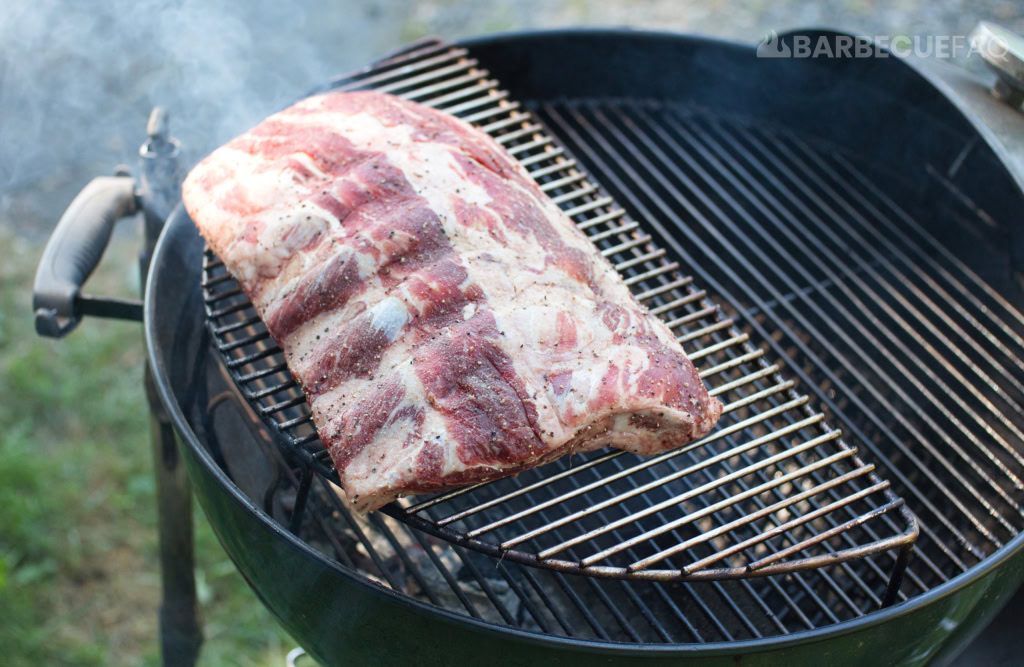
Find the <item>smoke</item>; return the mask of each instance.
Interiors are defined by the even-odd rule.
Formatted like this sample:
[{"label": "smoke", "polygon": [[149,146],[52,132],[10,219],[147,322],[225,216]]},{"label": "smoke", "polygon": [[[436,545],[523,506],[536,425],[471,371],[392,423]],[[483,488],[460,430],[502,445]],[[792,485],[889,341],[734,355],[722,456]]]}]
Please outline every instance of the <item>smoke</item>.
[{"label": "smoke", "polygon": [[182,141],[186,165],[330,77],[348,71],[419,36],[432,33],[451,38],[505,30],[592,24],[615,24],[713,34],[753,44],[769,29],[782,30],[799,25],[836,25],[859,34],[966,34],[977,18],[996,18],[1010,28],[1024,33],[1024,10],[1012,0],[942,0],[903,3],[865,13],[854,4],[739,1],[726,3],[697,0],[650,0],[622,3],[593,0],[554,3],[549,0],[221,0],[106,0],[100,3],[71,0],[0,0],[0,222],[37,238],[47,234],[71,198],[93,176],[110,173],[117,163],[135,164],[149,110],[158,103],[170,109],[173,133]]},{"label": "smoke", "polygon": [[0,16],[0,223],[48,232],[69,200],[93,175],[108,174],[117,163],[135,164],[150,109],[159,103],[171,111],[171,130],[185,146],[183,158],[187,165],[328,78],[351,69],[399,45],[401,24],[393,21],[408,0],[350,3],[308,0],[304,2],[204,0],[116,0],[100,3],[47,0],[7,0]]}]

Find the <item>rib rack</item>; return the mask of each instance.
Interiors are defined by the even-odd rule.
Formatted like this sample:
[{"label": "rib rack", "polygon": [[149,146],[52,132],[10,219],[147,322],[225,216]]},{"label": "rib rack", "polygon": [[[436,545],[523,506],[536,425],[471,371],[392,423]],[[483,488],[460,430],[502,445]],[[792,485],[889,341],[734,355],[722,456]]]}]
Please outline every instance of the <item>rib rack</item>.
[{"label": "rib rack", "polygon": [[[781,361],[768,360],[737,313],[728,317],[686,272],[671,237],[656,216],[635,221],[580,165],[563,143],[586,146],[574,128],[591,121],[581,112],[570,124],[556,108],[539,109],[546,122],[514,101],[467,51],[438,40],[425,40],[354,74],[332,81],[329,88],[344,90],[376,89],[446,111],[480,127],[508,149],[624,277],[638,299],[672,328],[711,391],[725,406],[719,426],[703,440],[647,459],[618,451],[571,456],[519,475],[427,497],[401,499],[380,510],[389,516],[455,544],[518,563],[596,577],[668,581],[733,579],[793,573],[896,550],[890,573],[883,573],[873,559],[866,561],[888,588],[877,596],[851,568],[844,568],[854,583],[883,606],[894,601],[919,527],[914,516],[839,433],[785,373]],[[303,394],[288,372],[281,352],[222,263],[207,249],[204,258],[203,285],[208,327],[231,377],[301,474],[290,527],[297,532],[314,474],[338,483],[328,454],[316,435]],[[647,112],[638,107],[619,110],[618,126],[636,131],[630,124]],[[660,138],[643,136],[657,148]]]}]

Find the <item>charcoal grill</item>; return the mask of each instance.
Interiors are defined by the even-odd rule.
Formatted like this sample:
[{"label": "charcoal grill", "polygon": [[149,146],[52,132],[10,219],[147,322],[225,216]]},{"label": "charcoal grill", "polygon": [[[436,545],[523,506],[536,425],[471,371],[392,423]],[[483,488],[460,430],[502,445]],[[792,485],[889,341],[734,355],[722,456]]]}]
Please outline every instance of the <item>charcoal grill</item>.
[{"label": "charcoal grill", "polygon": [[[329,85],[332,90],[377,89],[459,116],[489,133],[510,151],[624,276],[638,298],[676,332],[713,394],[724,400],[723,419],[715,433],[681,450],[646,459],[618,451],[552,466],[514,480],[481,484],[409,503],[396,502],[383,509],[386,514],[439,537],[503,559],[590,576],[654,579],[716,579],[787,573],[902,547],[893,557],[891,583],[880,603],[892,604],[918,527],[904,504],[840,436],[779,371],[779,364],[769,365],[734,317],[722,318],[718,309],[641,226],[584,172],[533,113],[523,110],[466,49],[429,39]],[[287,371],[283,354],[236,283],[209,249],[204,254],[204,299],[211,335],[242,392],[294,458],[338,485],[328,454],[311,425],[311,412],[297,383]],[[298,528],[310,486],[307,474],[288,525]],[[891,510],[902,510],[897,522],[882,520]],[[855,573],[859,586],[874,594]],[[673,555],[686,564],[674,567]]]},{"label": "charcoal grill", "polygon": [[[574,457],[506,479],[429,498],[403,499],[366,518],[350,513],[338,495],[333,471],[274,343],[179,206],[167,219],[147,286],[147,338],[158,391],[185,444],[185,462],[204,509],[229,554],[273,613],[310,653],[325,662],[373,660],[388,648],[414,650],[423,664],[449,664],[489,655],[515,665],[592,660],[598,655],[653,664],[687,658],[697,662],[767,661],[920,663],[955,652],[1024,576],[1019,534],[1022,523],[1024,318],[1014,272],[1023,265],[1012,215],[1022,200],[1020,184],[984,134],[925,76],[896,61],[755,61],[752,49],[677,36],[599,31],[507,36],[456,45],[424,41],[326,87],[379,88],[459,114],[502,141],[626,277],[638,297],[670,323],[728,413],[715,433],[682,451],[645,460],[617,452]],[[573,76],[589,65],[602,77]]]}]

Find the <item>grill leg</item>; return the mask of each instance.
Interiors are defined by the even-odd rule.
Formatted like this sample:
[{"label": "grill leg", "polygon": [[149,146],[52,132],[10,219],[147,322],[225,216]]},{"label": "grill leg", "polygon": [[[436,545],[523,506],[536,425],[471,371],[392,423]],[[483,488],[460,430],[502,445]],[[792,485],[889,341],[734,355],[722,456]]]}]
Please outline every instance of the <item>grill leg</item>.
[{"label": "grill leg", "polygon": [[887,587],[882,600],[881,609],[890,606],[897,601],[900,587],[913,549],[913,542],[900,549],[893,567]]},{"label": "grill leg", "polygon": [[150,370],[147,364],[145,382],[151,410],[151,434],[156,480],[162,596],[159,614],[159,623],[162,663],[167,667],[190,667],[196,663],[202,639],[195,585],[194,564],[194,541],[191,491],[177,446],[173,428],[154,391]]}]

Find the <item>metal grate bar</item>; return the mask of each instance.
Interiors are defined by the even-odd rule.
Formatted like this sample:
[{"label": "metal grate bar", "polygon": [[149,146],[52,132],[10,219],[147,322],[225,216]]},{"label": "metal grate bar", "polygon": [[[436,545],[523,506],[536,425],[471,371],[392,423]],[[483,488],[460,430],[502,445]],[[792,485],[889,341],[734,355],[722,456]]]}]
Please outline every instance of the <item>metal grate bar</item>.
[{"label": "metal grate bar", "polygon": [[[455,59],[450,55],[444,55],[409,67],[415,70],[427,69],[427,71],[423,74],[406,79],[401,79],[390,84],[374,85],[373,89],[381,92],[392,93],[405,89],[414,84],[429,81],[433,81],[442,76],[458,73],[472,68],[478,63],[474,60],[461,59],[458,63],[434,70],[429,70],[430,65]],[[361,80],[345,87],[350,90],[367,88],[367,84],[375,84],[381,81],[395,78],[395,72],[390,72],[382,75]]]},{"label": "metal grate bar", "polygon": [[[529,142],[516,145],[508,149],[509,153],[514,156],[540,147],[544,147],[552,144],[553,140],[549,137],[541,137]],[[560,203],[565,200],[574,198],[594,191],[594,188],[588,185],[580,190],[575,191],[569,195],[562,195],[551,199],[556,203]]]},{"label": "metal grate bar", "polygon": [[519,162],[521,166],[529,168],[528,167],[535,164],[553,159],[555,159],[564,153],[564,149],[560,148],[553,148],[532,156],[520,159]]},{"label": "metal grate bar", "polygon": [[566,160],[549,166],[529,171],[530,175],[536,180],[546,177],[554,173],[559,173],[574,167],[576,163],[572,160]]},{"label": "metal grate bar", "polygon": [[[505,133],[495,138],[498,143],[503,145],[511,141],[534,135],[542,129],[540,125],[535,123],[530,123],[519,129]],[[555,185],[552,187],[560,187],[563,185],[583,179],[582,175],[573,180],[569,180],[565,183]]]},{"label": "metal grate bar", "polygon": [[[880,604],[880,600],[857,572],[846,562],[839,566],[874,605]],[[803,454],[797,453],[796,458],[802,467],[812,468],[807,472],[814,483],[821,484],[824,479],[820,471]],[[756,394],[765,394],[769,396],[768,404],[774,406],[779,405],[773,386],[763,390],[764,385],[759,378],[754,378],[751,388]],[[887,575],[869,558],[866,565],[877,574],[880,580],[884,580]],[[820,571],[819,576],[834,590],[841,593],[833,579],[826,573]],[[852,547],[856,547],[856,541],[844,530],[839,534],[843,542]],[[823,519],[835,529],[840,524],[833,514],[825,514]],[[870,525],[864,524],[864,530],[873,541],[880,537]],[[771,487],[772,495],[781,500],[787,496],[777,487]],[[771,478],[762,471],[758,471],[755,476],[763,483],[769,482]],[[747,453],[740,453],[740,460],[748,466],[753,461]],[[811,509],[818,510],[820,506],[816,498],[809,498],[808,502]],[[787,411],[783,416],[789,424],[795,423],[796,417]],[[762,508],[767,504],[758,496],[753,496],[756,507]],[[861,609],[853,605],[845,596],[841,595],[856,614],[863,613]],[[841,494],[833,487],[826,492],[833,498],[840,498]],[[743,490],[749,490],[749,484],[741,478],[738,485]],[[726,462],[722,465],[726,473],[732,473],[732,467]],[[801,509],[794,507],[794,513],[799,516]],[[793,542],[797,541],[787,533],[786,538]],[[738,389],[736,393],[742,397],[744,390]],[[720,487],[717,492],[724,497],[724,492]],[[910,579],[917,582],[916,576],[911,574]],[[811,595],[812,599],[818,601],[817,595]],[[704,474],[710,480],[710,476],[705,469]],[[890,528],[896,528],[895,524],[890,524]],[[856,485],[851,481],[851,485],[856,489]],[[831,549],[826,542],[826,548]]]},{"label": "metal grate bar", "polygon": [[533,619],[543,632],[551,634],[551,627],[549,622],[536,606],[531,597],[524,592],[518,577],[514,577],[509,574],[499,562],[499,569],[503,570],[503,575],[508,584],[522,602],[523,606],[527,609]]},{"label": "metal grate bar", "polygon": [[[617,209],[601,215],[600,215],[578,224],[579,228],[584,231],[596,226],[621,217],[626,213],[621,209]],[[631,267],[634,264],[618,264],[616,269],[621,271]],[[644,262],[655,257],[645,258],[638,257],[634,259],[638,262]],[[664,251],[659,249],[657,252],[664,254]]]},{"label": "metal grate bar", "polygon": [[[842,588],[831,575],[824,571],[810,573],[795,573],[796,580],[816,607],[824,611],[830,619],[838,619],[834,610],[815,591],[818,579],[845,602],[844,615],[851,613],[857,617],[864,611],[845,595]],[[854,582],[864,596],[871,602],[872,608],[876,608],[883,603],[874,592],[847,563],[842,563],[840,567],[845,575]],[[802,454],[796,454],[801,466],[808,468],[808,473],[815,483],[822,484],[821,472],[832,468],[834,460],[820,467],[803,460]],[[758,495],[752,496],[753,504],[759,511],[764,509],[769,503]],[[767,483],[772,479],[762,470],[758,470],[752,482]],[[781,500],[789,497],[780,490],[784,487],[771,486],[769,490],[773,496]],[[851,547],[856,547],[856,541],[844,530],[841,534],[843,540]],[[791,543],[797,543],[797,537],[788,530],[782,532],[782,536]],[[750,484],[741,478],[737,481],[739,488],[745,492],[750,490]],[[747,453],[743,453],[739,455],[742,464],[750,465],[753,461]],[[806,499],[811,508],[818,509],[818,501],[813,496]],[[719,527],[726,522],[726,518],[714,514],[715,520]],[[833,527],[838,524],[829,513],[823,516]],[[841,493],[834,486],[826,491],[841,498]],[[800,516],[799,505],[787,508],[793,514]],[[728,475],[734,470],[726,461],[722,467]],[[709,482],[713,479],[710,472],[705,469],[702,473]],[[723,488],[717,487],[717,495],[724,498],[726,493]],[[741,543],[741,538],[730,533],[733,543]],[[875,532],[870,532],[871,539],[879,539]],[[688,569],[695,571],[699,569],[692,563]],[[710,502],[710,498],[702,499],[706,507]],[[886,575],[879,571],[880,580],[885,580]],[[813,585],[806,580],[814,577]],[[827,549],[831,552],[831,548],[825,543]],[[690,458],[695,459],[691,452]],[[756,551],[752,556],[756,558]],[[708,561],[709,564],[717,561]]]},{"label": "metal grate bar", "polygon": [[[453,78],[447,78],[437,83],[418,88],[411,94],[406,97],[417,100],[432,94],[452,88],[460,88],[453,95],[462,96],[478,92],[496,84],[496,82],[485,79],[490,73],[486,70],[471,69],[467,74]],[[430,105],[436,105],[448,100],[436,98],[431,98]],[[469,88],[461,88],[462,84],[481,82]]]},{"label": "metal grate bar", "polygon": [[[665,590],[660,582],[654,582],[653,586],[660,599],[666,602],[675,615],[683,619],[685,625],[685,616],[682,616],[681,610],[671,601],[671,598]],[[736,611],[740,616],[744,624],[755,634],[757,634],[756,627],[744,613],[737,607]],[[596,514],[600,521],[605,522],[609,520],[607,516],[599,510]],[[576,477],[571,477],[570,481],[576,488],[580,488],[580,483]],[[555,533],[559,539],[565,539],[556,529]],[[617,540],[621,539],[618,534],[613,532]],[[631,548],[628,552],[632,557],[634,552]],[[548,518],[541,514],[543,520],[548,521]],[[623,584],[624,590],[631,590]],[[785,631],[785,627],[780,625],[780,629]],[[550,494],[555,492],[549,489]],[[607,490],[611,493],[610,489]]]},{"label": "metal grate bar", "polygon": [[525,568],[522,572],[523,577],[527,580],[535,594],[538,597],[567,635],[572,636],[575,632],[564,614],[559,613],[554,605],[550,596],[545,592],[544,588],[540,585],[534,572]]},{"label": "metal grate bar", "polygon": [[[606,605],[613,614],[619,624],[628,635],[636,641],[640,641],[640,637],[635,626],[630,621],[628,617],[621,612],[619,608],[612,604],[606,592],[594,581],[588,580],[588,584],[598,595],[602,600],[606,601]],[[636,599],[630,590],[627,594],[635,603]],[[645,615],[645,619],[651,622],[649,613]]]},{"label": "metal grate bar", "polygon": [[[456,90],[424,100],[418,102],[424,106],[448,111],[454,114],[488,105],[506,99],[507,93],[493,93],[495,81],[485,79],[486,71],[471,68],[465,77],[478,82],[473,86]],[[420,97],[423,89],[417,89],[415,93],[416,97]],[[483,96],[471,97],[474,93],[485,92]],[[406,94],[399,94],[407,99],[414,99]]]},{"label": "metal grate bar", "polygon": [[[667,274],[675,272],[680,268],[678,262],[669,262],[665,264],[654,268],[642,273],[639,273],[625,280],[626,286],[631,286],[637,283],[651,279],[663,274]],[[654,314],[654,308],[650,310]]]},{"label": "metal grate bar", "polygon": [[[684,316],[670,320],[666,323],[671,330],[701,320],[715,316],[718,312],[717,306],[712,305]],[[724,369],[731,368],[737,364],[757,358],[763,354],[754,352],[748,355],[735,363],[721,366],[711,370],[702,371],[701,377],[712,375]],[[696,293],[689,300],[679,299],[688,304],[700,300]],[[698,355],[699,351],[693,353]]]},{"label": "metal grate bar", "polygon": [[[874,593],[863,581],[856,571],[845,563],[840,566],[866,595],[877,605],[878,601]],[[866,559],[867,567],[873,571],[881,581],[888,576],[872,559]],[[924,590],[928,589],[913,571],[907,571],[908,580]],[[841,525],[837,516],[828,513],[824,518],[832,530]],[[826,479],[817,469],[809,472],[812,483],[820,484]],[[871,525],[864,523],[863,528],[871,539],[876,540],[881,537]],[[850,547],[857,546],[855,542],[846,531],[840,533],[840,539]],[[806,459],[802,454],[798,454],[797,458],[801,466],[809,466],[814,463]],[[836,501],[843,495],[834,489],[830,489],[827,495]],[[773,488],[771,493],[780,500],[786,496],[777,488]],[[898,529],[897,525],[886,517],[882,518],[890,529]],[[784,416],[787,422],[793,424],[796,417],[787,412]],[[809,505],[813,509],[820,509],[817,499],[810,499]],[[754,380],[752,389],[758,390],[764,384],[758,380]],[[770,477],[759,471],[758,476],[762,482],[768,481]],[[762,508],[765,503],[760,497],[755,497],[755,503]],[[750,457],[742,453],[740,457],[744,463],[749,464]],[[768,402],[772,405],[777,405],[778,399],[773,396]],[[924,561],[929,567],[935,568],[925,556]],[[740,484],[744,489],[749,487],[742,479]],[[727,463],[725,467],[727,473],[731,470]],[[848,514],[852,519],[855,515],[848,510]],[[901,598],[907,597],[900,593]],[[799,515],[800,511],[794,512]]]},{"label": "metal grate bar", "polygon": [[[754,571],[804,549],[814,542],[820,539],[829,539],[848,529],[850,525],[863,523],[884,513],[902,506],[903,500],[897,499],[859,516],[846,524],[834,527],[815,537],[790,546],[767,557],[749,564],[749,568]],[[782,525],[772,531],[791,528],[800,523],[823,515],[836,509],[841,506],[846,506],[856,500],[862,498],[875,491],[887,487],[888,483],[883,482],[853,494],[809,514]],[[768,539],[773,535],[768,534]]]},{"label": "metal grate bar", "polygon": [[[473,109],[505,99],[509,96],[507,92],[502,91],[451,106],[438,105],[438,108],[453,114],[458,114],[464,111]],[[481,117],[488,117],[479,115],[481,114],[495,112],[501,113],[505,107],[498,105],[492,110],[475,115]]]},{"label": "metal grate bar", "polygon": [[655,260],[665,257],[666,252],[662,249],[656,249],[641,253],[634,253],[634,258],[618,262],[613,265],[616,270],[625,273],[627,270],[637,266],[644,265]]},{"label": "metal grate bar", "polygon": [[596,243],[612,237],[622,235],[634,230],[639,227],[638,223],[632,222],[627,222],[617,228],[608,229],[608,230],[591,235],[591,240]]},{"label": "metal grate bar", "polygon": [[[390,552],[400,559],[413,576],[420,588],[428,598],[440,603],[431,585],[419,575],[419,569],[405,554],[405,547],[389,527],[383,516],[375,515],[370,518],[371,522],[391,546]],[[400,581],[391,576],[390,571],[378,556],[379,547],[374,548],[365,534],[353,520],[334,491],[327,491],[335,506],[335,516],[342,515],[360,537],[366,551],[374,557],[378,570],[385,575],[391,587],[397,590],[407,590]],[[470,559],[466,558],[465,551],[456,547],[455,552],[464,566],[471,571],[490,603],[505,622],[514,625],[519,625],[502,601],[496,596],[491,586]],[[438,559],[431,558],[432,563],[458,597],[462,588],[452,577],[451,570]],[[529,596],[523,596],[524,607],[536,619],[537,610],[528,604]],[[408,539],[420,540],[423,536],[403,526]],[[508,580],[509,576],[505,568],[498,569]],[[472,602],[462,596],[464,605],[472,606]],[[421,543],[422,548],[427,549],[427,543]]]},{"label": "metal grate bar", "polygon": [[[671,478],[660,478],[653,482],[626,492],[621,495],[565,517],[554,524],[545,525],[502,543],[501,547],[507,549],[534,538],[554,528],[588,516],[595,511],[621,502],[626,499],[651,490],[667,483],[736,455],[740,452],[740,447],[723,453],[674,474]],[[631,515],[613,527],[628,525],[644,517],[666,508],[676,505],[699,494],[717,487],[714,483],[695,492],[688,492],[675,497],[661,504]],[[750,449],[779,438],[797,429],[788,428],[748,443],[743,448]],[[493,523],[470,532],[469,537],[484,533],[523,517],[516,516]],[[608,531],[608,525],[580,536],[575,543],[587,541]],[[740,476],[753,472],[754,465],[731,475],[720,478],[722,484],[732,481]],[[785,452],[755,465],[769,466],[788,456]],[[540,557],[548,557],[562,550],[563,544],[539,553]],[[559,498],[554,502],[561,502],[580,494],[576,492],[571,492]],[[815,439],[801,446],[806,449],[812,448],[822,441]],[[829,436],[821,436],[830,439],[838,437],[839,433]],[[595,487],[603,486],[602,481],[595,482]],[[796,451],[790,450],[788,455],[792,455]],[[630,474],[636,470],[623,471]],[[532,513],[532,509],[523,513]]]},{"label": "metal grate bar", "polygon": [[284,383],[270,386],[260,390],[254,390],[251,396],[255,399],[260,399],[282,391],[286,391],[297,386],[297,385],[292,379]]},{"label": "metal grate bar", "polygon": [[604,207],[614,203],[610,197],[604,197],[565,210],[566,215],[573,217],[586,212],[594,210],[594,209]]},{"label": "metal grate bar", "polygon": [[645,235],[621,243],[617,245],[601,250],[600,254],[607,258],[623,253],[624,251],[648,244],[653,239],[649,236]]},{"label": "metal grate bar", "polygon": [[568,583],[565,577],[560,574],[554,574],[555,580],[559,587],[559,590],[568,598],[584,619],[587,624],[597,637],[606,641],[611,638],[608,633],[579,595]]},{"label": "metal grate bar", "polygon": [[491,109],[486,110],[470,115],[464,117],[463,119],[471,123],[476,123],[482,120],[490,118],[494,116],[512,111],[519,108],[519,104],[515,102],[504,104],[500,104]]},{"label": "metal grate bar", "polygon": [[493,607],[499,614],[504,622],[509,625],[516,625],[516,621],[506,606],[497,596],[492,586],[477,567],[464,549],[455,546],[454,551],[459,557],[462,564],[471,574],[474,581],[478,584]]},{"label": "metal grate bar", "polygon": [[479,128],[490,135],[511,126],[519,125],[523,126],[527,125],[531,118],[529,114],[521,113],[512,113],[508,118],[495,121]]},{"label": "metal grate bar", "polygon": [[356,538],[359,543],[370,556],[377,572],[379,572],[391,587],[397,590],[401,590],[398,581],[385,566],[379,553],[373,547],[365,533],[347,512],[342,504],[330,490],[328,482],[321,477],[319,481],[324,491],[323,494],[333,506],[339,517],[343,518],[349,530]]},{"label": "metal grate bar", "polygon": [[274,374],[285,372],[287,371],[287,364],[283,363],[280,363],[275,365],[270,366],[254,371],[251,373],[238,376],[240,383],[247,384]]},{"label": "metal grate bar", "polygon": [[[692,277],[687,276],[685,277],[679,277],[655,287],[645,290],[635,295],[637,300],[642,303],[654,297],[679,288],[690,285],[693,281]],[[666,305],[661,312],[665,312],[669,309]],[[679,299],[684,299],[684,296]]]},{"label": "metal grate bar", "polygon": [[[438,63],[465,55],[465,50],[447,48],[437,43],[430,43],[420,48],[410,48],[356,72],[331,79],[328,83],[327,89],[352,89],[354,81],[360,81],[367,85],[387,80],[396,76],[401,76]],[[434,60],[424,63],[427,57],[440,52],[445,52],[440,61]],[[420,61],[420,66],[415,65],[415,61]]]},{"label": "metal grate bar", "polygon": [[[440,560],[431,545],[427,540],[424,534],[418,531],[410,530],[409,532],[419,544],[436,569],[442,576],[448,585],[450,589],[454,591],[459,601],[469,614],[475,618],[481,618],[480,613],[473,604],[467,597],[449,570]],[[565,627],[567,633],[571,634],[571,628]]]}]

